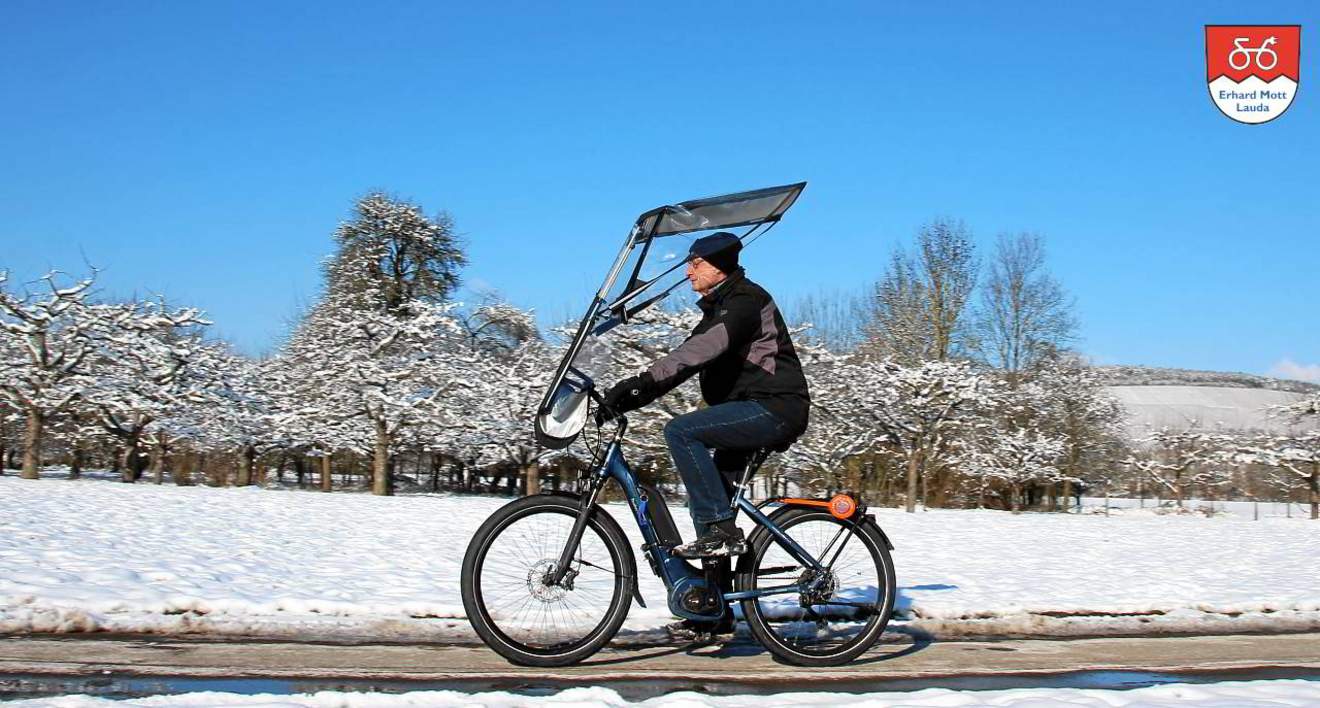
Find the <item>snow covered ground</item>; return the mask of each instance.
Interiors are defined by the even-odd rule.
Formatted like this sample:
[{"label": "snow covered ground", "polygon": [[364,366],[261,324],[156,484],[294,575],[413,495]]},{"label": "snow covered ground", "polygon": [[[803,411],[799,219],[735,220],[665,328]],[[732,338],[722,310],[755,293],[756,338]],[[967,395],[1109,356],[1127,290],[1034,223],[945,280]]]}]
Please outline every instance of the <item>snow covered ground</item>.
[{"label": "snow covered ground", "polygon": [[[378,497],[360,494],[119,484],[102,480],[23,480],[6,475],[0,482],[0,631],[110,631],[429,639],[470,636],[459,595],[459,564],[469,538],[483,519],[508,499],[441,495]],[[1022,514],[988,511],[935,511],[913,514],[878,508],[874,513],[897,547],[894,555],[901,594],[896,628],[948,637],[981,634],[1081,634],[1320,629],[1320,584],[1314,571],[1320,552],[1320,525],[1305,519],[1179,516]],[[623,637],[646,641],[668,620],[662,586],[639,557],[646,608],[632,607]],[[612,504],[610,510],[640,546],[626,507]],[[682,530],[690,534],[684,510],[676,510]]]},{"label": "snow covered ground", "polygon": [[84,696],[75,696],[22,701],[8,704],[17,707],[102,708],[109,706],[160,706],[198,708],[216,706],[286,706],[391,708],[409,706],[480,706],[501,707],[524,706],[615,706],[634,705],[669,708],[710,706],[722,708],[766,708],[782,706],[895,706],[955,708],[990,706],[1001,708],[1040,708],[1046,706],[1072,706],[1102,708],[1178,708],[1189,705],[1209,705],[1235,708],[1320,706],[1320,683],[1301,680],[1281,680],[1201,684],[1170,684],[1127,690],[1079,689],[1020,689],[985,691],[930,689],[904,693],[893,692],[853,694],[806,692],[763,695],[711,696],[692,692],[673,693],[634,704],[607,688],[576,688],[540,698],[501,692],[468,694],[446,691],[434,691],[397,694],[362,694],[330,692],[295,695],[245,695],[217,693],[199,693],[155,697],[122,702]]}]

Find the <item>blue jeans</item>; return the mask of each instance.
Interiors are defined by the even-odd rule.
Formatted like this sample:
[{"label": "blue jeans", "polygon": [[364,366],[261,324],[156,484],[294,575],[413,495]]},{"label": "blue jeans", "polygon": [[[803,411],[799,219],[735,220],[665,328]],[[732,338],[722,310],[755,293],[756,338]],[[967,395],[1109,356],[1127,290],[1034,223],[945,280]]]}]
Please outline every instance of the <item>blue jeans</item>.
[{"label": "blue jeans", "polygon": [[751,455],[756,449],[788,442],[788,425],[755,401],[730,401],[675,417],[665,425],[664,434],[676,468],[686,488],[689,499],[689,510],[698,536],[705,533],[707,525],[735,517],[730,505],[734,485]]}]

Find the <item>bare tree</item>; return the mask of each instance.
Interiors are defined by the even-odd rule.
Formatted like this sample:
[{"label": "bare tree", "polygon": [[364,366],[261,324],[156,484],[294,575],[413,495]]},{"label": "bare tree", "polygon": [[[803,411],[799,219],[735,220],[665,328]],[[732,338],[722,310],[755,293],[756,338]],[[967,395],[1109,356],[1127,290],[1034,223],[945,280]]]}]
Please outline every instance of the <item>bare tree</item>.
[{"label": "bare tree", "polygon": [[866,341],[863,349],[874,358],[892,359],[906,365],[911,365],[930,358],[930,344],[933,339],[930,323],[925,310],[925,290],[918,274],[915,262],[901,249],[895,249],[883,278],[874,286],[867,323],[864,328]]},{"label": "bare tree", "polygon": [[900,249],[894,250],[886,274],[874,287],[865,329],[866,341],[864,349],[873,356],[890,358],[907,365],[929,360],[944,361],[971,348],[971,330],[966,312],[968,301],[976,283],[978,265],[970,232],[961,221],[937,220],[922,227],[917,236],[917,252],[914,258]]},{"label": "bare tree", "polygon": [[918,235],[921,269],[925,284],[929,316],[934,336],[932,358],[944,362],[968,343],[967,320],[964,316],[967,304],[976,283],[978,267],[970,232],[961,221],[936,220],[922,229]]},{"label": "bare tree", "polygon": [[1035,234],[1024,233],[1013,235],[999,235],[982,292],[976,318],[977,347],[984,360],[1007,373],[1010,385],[1015,387],[1022,372],[1029,369],[1044,356],[1074,339],[1077,325],[1073,312],[1073,303],[1062,287],[1046,270],[1044,246],[1041,237]]},{"label": "bare tree", "polygon": [[865,299],[858,294],[839,291],[828,292],[822,291],[801,297],[785,310],[785,316],[804,327],[801,335],[803,343],[823,346],[836,353],[848,352],[855,349],[863,339],[863,324],[865,316]]}]

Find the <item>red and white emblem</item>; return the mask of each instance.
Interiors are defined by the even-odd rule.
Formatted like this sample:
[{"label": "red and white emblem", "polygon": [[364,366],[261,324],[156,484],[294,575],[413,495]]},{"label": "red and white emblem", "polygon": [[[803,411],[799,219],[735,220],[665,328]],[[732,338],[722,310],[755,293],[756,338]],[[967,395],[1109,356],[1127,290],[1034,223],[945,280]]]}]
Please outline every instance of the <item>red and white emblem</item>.
[{"label": "red and white emblem", "polygon": [[1293,102],[1299,82],[1300,42],[1300,25],[1264,26],[1259,25],[1241,26],[1206,25],[1205,30],[1207,77],[1211,98],[1220,111],[1233,120],[1250,124],[1264,123],[1279,117]]}]

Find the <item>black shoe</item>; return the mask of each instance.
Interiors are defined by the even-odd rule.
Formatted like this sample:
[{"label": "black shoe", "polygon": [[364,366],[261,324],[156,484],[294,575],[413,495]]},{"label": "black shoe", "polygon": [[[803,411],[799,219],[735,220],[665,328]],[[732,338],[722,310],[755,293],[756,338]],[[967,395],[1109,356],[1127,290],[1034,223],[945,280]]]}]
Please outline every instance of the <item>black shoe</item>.
[{"label": "black shoe", "polygon": [[736,631],[731,609],[719,620],[713,622],[709,621],[699,621],[687,619],[666,625],[665,629],[672,641],[679,642],[706,642],[717,641],[732,637]]},{"label": "black shoe", "polygon": [[712,526],[699,538],[691,542],[675,547],[672,552],[676,556],[689,559],[734,556],[748,552],[748,546],[741,529],[735,529],[731,532],[723,530],[717,526]]}]

